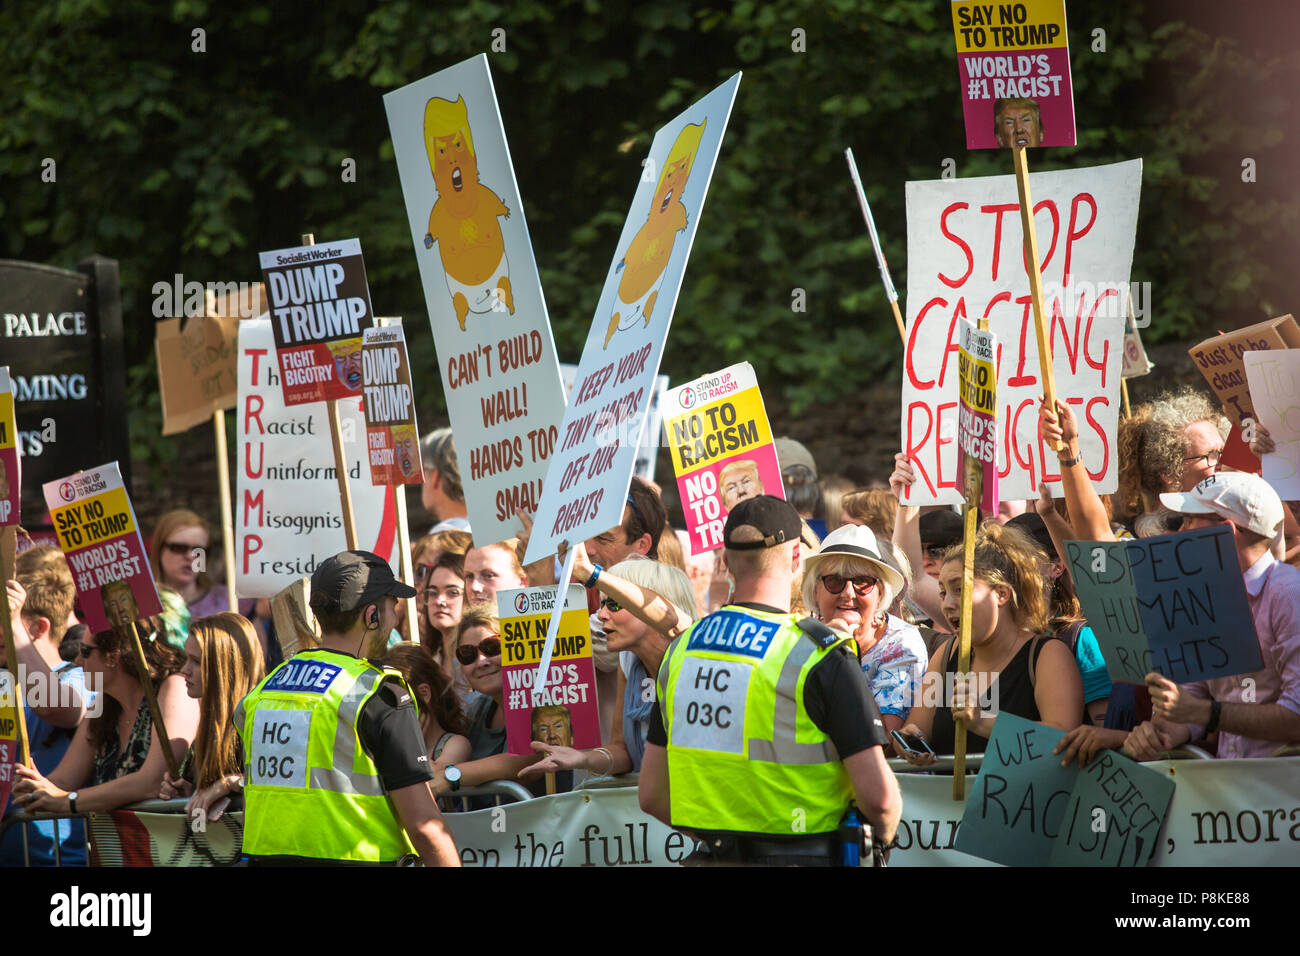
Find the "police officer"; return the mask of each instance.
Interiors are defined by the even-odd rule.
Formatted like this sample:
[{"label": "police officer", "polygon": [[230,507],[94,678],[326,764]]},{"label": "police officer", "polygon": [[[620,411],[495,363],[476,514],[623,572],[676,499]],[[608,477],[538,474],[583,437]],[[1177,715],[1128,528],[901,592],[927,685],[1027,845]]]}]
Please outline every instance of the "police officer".
[{"label": "police officer", "polygon": [[273,670],[237,707],[234,717],[245,759],[245,813],[244,850],[255,864],[340,862],[345,863],[394,864],[418,858],[427,865],[459,866],[459,858],[430,789],[431,770],[411,693],[399,674],[361,658],[362,648],[376,634],[388,635],[397,622],[396,599],[414,596],[414,589],[397,581],[386,562],[373,553],[348,550],[324,561],[312,575],[311,607],[323,632],[319,647],[299,653]]},{"label": "police officer", "polygon": [[837,865],[845,853],[840,828],[852,803],[871,826],[877,843],[891,844],[902,811],[898,784],[885,758],[886,735],[849,637],[789,612],[792,581],[799,563],[800,518],[793,507],[781,499],[766,494],[741,501],[729,514],[724,530],[725,560],[735,582],[732,602],[697,622],[670,646],[658,676],[658,698],[653,708],[638,790],[642,809],[675,828],[686,830],[702,842],[694,861],[724,864]]}]

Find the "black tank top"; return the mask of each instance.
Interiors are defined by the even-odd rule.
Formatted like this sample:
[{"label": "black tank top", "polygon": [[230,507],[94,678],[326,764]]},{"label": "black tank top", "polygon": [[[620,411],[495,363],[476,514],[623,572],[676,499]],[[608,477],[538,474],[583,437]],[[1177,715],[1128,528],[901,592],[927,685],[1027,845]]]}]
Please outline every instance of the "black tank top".
[{"label": "black tank top", "polygon": [[[1001,672],[987,694],[981,699],[984,706],[989,707],[991,701],[996,701],[998,713],[1004,712],[1030,720],[1039,721],[1040,715],[1035,696],[1034,684],[1030,677],[1031,648],[1033,664],[1036,672],[1037,660],[1044,645],[1055,638],[1041,637],[1028,640]],[[957,673],[958,641],[954,640],[945,667],[944,704],[935,710],[929,743],[937,755],[950,755],[954,752],[955,723],[951,714],[950,685],[947,675]],[[968,753],[983,753],[987,746],[988,738],[968,731],[966,749]]]}]

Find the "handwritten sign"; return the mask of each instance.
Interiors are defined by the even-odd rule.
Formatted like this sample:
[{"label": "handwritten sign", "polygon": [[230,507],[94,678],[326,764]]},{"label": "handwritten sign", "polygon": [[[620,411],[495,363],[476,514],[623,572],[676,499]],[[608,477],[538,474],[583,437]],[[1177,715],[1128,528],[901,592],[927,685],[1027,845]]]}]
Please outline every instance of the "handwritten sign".
[{"label": "handwritten sign", "polygon": [[1242,358],[1244,352],[1300,348],[1300,327],[1291,315],[1287,314],[1258,324],[1209,338],[1190,349],[1189,354],[1205,379],[1218,397],[1226,413],[1235,425],[1241,425],[1245,419],[1255,417]]},{"label": "handwritten sign", "polygon": [[954,0],[951,6],[957,48],[962,100],[968,149],[1076,145],[1076,132],[1064,0],[1023,0],[1011,3],[982,3],[977,0]]},{"label": "handwritten sign", "polygon": [[44,484],[43,495],[75,584],[87,626],[92,634],[162,612],[161,605],[134,512],[116,462]]},{"label": "handwritten sign", "polygon": [[987,514],[996,513],[998,508],[997,423],[996,387],[997,371],[994,362],[997,346],[996,337],[989,332],[983,332],[966,320],[962,320],[959,362],[958,457],[957,474],[966,476],[968,467],[979,471],[982,479],[982,495],[980,506]]},{"label": "handwritten sign", "polygon": [[16,412],[11,379],[8,366],[0,366],[0,526],[19,524],[21,493],[20,466],[16,435]]},{"label": "handwritten sign", "polygon": [[373,314],[359,239],[348,240],[262,252],[259,257],[270,304],[270,314],[285,406],[358,397],[362,386],[361,349],[363,330],[373,325]]},{"label": "handwritten sign", "polygon": [[[310,576],[320,562],[346,548],[328,419],[324,407],[285,406],[274,356],[275,343],[268,318],[242,321],[239,326],[236,505],[235,509],[237,593],[242,597],[273,597],[302,577]],[[366,426],[359,397],[339,401],[340,431],[350,481],[359,546],[395,563],[395,505],[386,488],[363,482]]]},{"label": "handwritten sign", "polygon": [[518,511],[536,512],[543,479],[555,447],[565,402],[548,314],[486,55],[480,55],[385,95],[384,101],[450,420],[456,439],[468,515],[477,543],[505,540],[521,529]]},{"label": "handwritten sign", "polygon": [[[907,183],[908,255],[908,314],[901,419],[902,446],[911,457],[917,480],[906,492],[904,504],[961,504],[956,466],[958,320],[986,316],[999,344],[994,364],[997,370],[999,495],[1003,500],[1036,498],[1040,481],[1060,481],[1056,455],[1038,437],[1039,362],[1014,176]],[[1075,407],[1085,465],[1100,494],[1116,490],[1115,437],[1118,423],[1121,348],[1141,177],[1140,160],[1106,166],[1031,175],[1057,398]]]},{"label": "handwritten sign", "polygon": [[954,847],[959,851],[1006,865],[1145,866],[1150,859],[1174,794],[1174,781],[1113,751],[1103,751],[1081,770],[1076,763],[1061,768],[1061,757],[1052,751],[1064,734],[1051,727],[1002,712],[997,718],[976,782],[967,802]]},{"label": "handwritten sign", "polygon": [[1249,387],[1249,398],[1255,410],[1258,422],[1267,429],[1275,445],[1275,451],[1262,456],[1262,476],[1284,500],[1300,500],[1300,349],[1245,352],[1242,357]]},{"label": "handwritten sign", "polygon": [[585,539],[620,524],[649,402],[689,254],[740,79],[738,73],[657,130],[604,285],[580,361],[574,392],[560,428],[558,448],[550,463],[526,558],[528,564],[554,553],[561,542]]},{"label": "handwritten sign", "polygon": [[664,426],[691,542],[691,555],[721,548],[726,515],[742,500],[767,493],[785,498],[775,446],[754,371],[750,363],[740,363],[673,389],[667,403],[668,411]]},{"label": "handwritten sign", "polygon": [[1262,668],[1261,654],[1231,529],[1219,526],[1120,542],[1066,541],[1066,556],[1082,607],[1101,647],[1112,680],[1141,684],[1152,670],[1178,683],[1251,673]]},{"label": "handwritten sign", "polygon": [[600,746],[601,737],[586,592],[580,585],[569,586],[546,682],[539,690],[535,688],[536,665],[541,661],[550,617],[554,608],[556,587],[503,590],[497,594],[502,644],[502,668],[507,734],[507,748],[510,753],[532,755],[531,740],[581,749]]},{"label": "handwritten sign", "polygon": [[364,410],[367,435],[367,455],[372,485],[391,485],[424,482],[409,362],[401,324],[365,329],[362,348]]}]

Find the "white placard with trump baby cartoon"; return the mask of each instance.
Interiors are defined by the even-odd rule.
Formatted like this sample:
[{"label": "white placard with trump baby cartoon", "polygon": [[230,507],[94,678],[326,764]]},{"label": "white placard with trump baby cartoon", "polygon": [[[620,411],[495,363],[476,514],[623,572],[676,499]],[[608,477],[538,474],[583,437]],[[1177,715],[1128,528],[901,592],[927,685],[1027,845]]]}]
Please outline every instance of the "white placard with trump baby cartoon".
[{"label": "white placard with trump baby cartoon", "polygon": [[525,560],[530,563],[554,553],[562,542],[583,540],[621,523],[625,500],[660,361],[695,233],[740,79],[737,73],[656,131],[588,333],[570,401],[560,429],[557,449],[548,469],[541,502]]},{"label": "white placard with trump baby cartoon", "polygon": [[384,101],[451,423],[455,437],[469,520],[477,543],[506,540],[521,529],[518,511],[535,512],[566,401],[544,298],[486,57],[482,54],[385,95]]}]

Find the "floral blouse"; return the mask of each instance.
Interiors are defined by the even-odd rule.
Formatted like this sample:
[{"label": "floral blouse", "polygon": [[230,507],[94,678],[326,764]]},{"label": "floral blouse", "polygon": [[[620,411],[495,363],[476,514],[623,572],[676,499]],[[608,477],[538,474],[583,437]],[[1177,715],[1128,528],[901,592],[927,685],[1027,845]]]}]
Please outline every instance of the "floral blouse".
[{"label": "floral blouse", "polygon": [[918,700],[922,679],[929,663],[925,642],[917,628],[890,614],[887,618],[886,633],[861,658],[861,665],[879,712],[894,715],[906,720],[911,709]]}]

